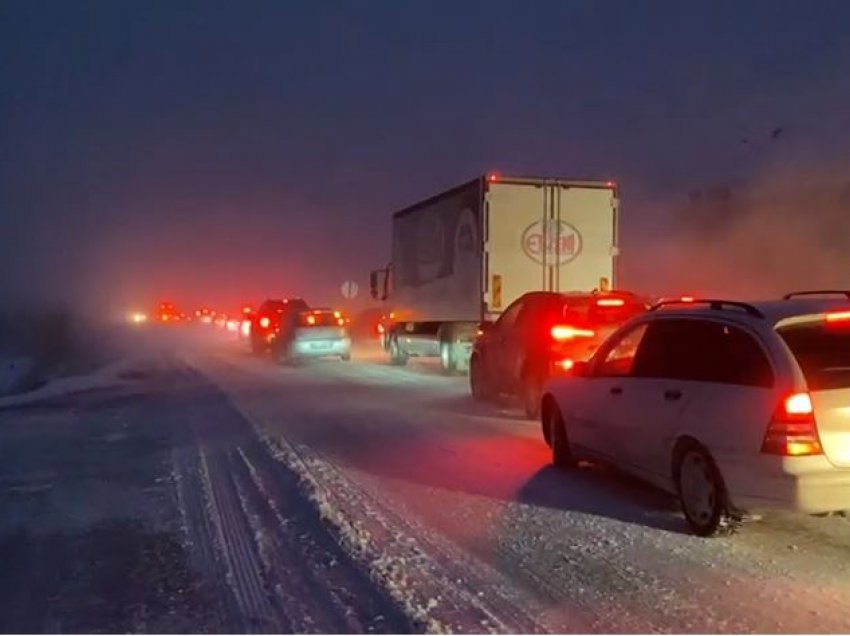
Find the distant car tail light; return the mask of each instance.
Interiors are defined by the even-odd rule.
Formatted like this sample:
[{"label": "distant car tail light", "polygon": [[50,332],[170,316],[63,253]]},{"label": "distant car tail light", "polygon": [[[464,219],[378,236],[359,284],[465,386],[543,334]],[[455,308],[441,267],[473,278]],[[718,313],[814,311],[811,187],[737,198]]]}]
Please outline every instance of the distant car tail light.
[{"label": "distant car tail light", "polygon": [[556,325],[551,328],[551,334],[552,338],[558,341],[564,341],[579,338],[592,338],[596,335],[593,330],[583,329],[565,325]]},{"label": "distant car tail light", "polygon": [[783,399],[777,407],[766,431],[761,450],[763,453],[787,456],[795,456],[818,455],[823,452],[819,439],[811,396],[807,393],[794,393]]},{"label": "distant car tail light", "polygon": [[251,321],[249,320],[244,320],[242,321],[241,330],[242,334],[246,337],[250,335],[251,331]]},{"label": "distant car tail light", "polygon": [[269,328],[269,327],[271,323],[270,318],[266,316],[264,316],[260,318],[259,323],[260,327],[264,328],[265,329]]},{"label": "distant car tail light", "polygon": [[680,302],[685,303],[692,303],[696,300],[693,296],[685,295],[680,298]]},{"label": "distant car tail light", "polygon": [[345,319],[341,318],[337,318],[337,322],[339,326],[344,326],[345,324]]},{"label": "distant car tail light", "polygon": [[564,371],[568,371],[572,370],[575,365],[575,361],[571,359],[564,359],[557,362],[556,365],[559,369]]},{"label": "distant car tail light", "polygon": [[625,304],[625,300],[622,298],[600,298],[596,300],[596,305],[600,307],[623,307]]},{"label": "distant car tail light", "polygon": [[378,323],[376,329],[378,334],[384,334],[385,330],[384,325],[380,323]]},{"label": "distant car tail light", "polygon": [[316,317],[313,315],[308,315],[306,318],[306,323],[309,325],[315,325],[316,323]]}]

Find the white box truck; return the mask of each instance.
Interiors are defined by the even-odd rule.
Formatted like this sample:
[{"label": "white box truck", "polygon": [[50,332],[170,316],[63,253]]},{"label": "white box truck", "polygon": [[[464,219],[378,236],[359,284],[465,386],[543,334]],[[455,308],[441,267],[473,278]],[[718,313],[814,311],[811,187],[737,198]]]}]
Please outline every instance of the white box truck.
[{"label": "white box truck", "polygon": [[575,291],[606,290],[617,286],[617,237],[618,195],[615,183],[543,178],[515,178],[491,175],[480,177],[396,212],[393,216],[391,264],[385,268],[373,271],[370,278],[372,297],[385,302],[388,320],[384,325],[384,346],[394,364],[405,364],[410,356],[439,356],[444,371],[467,370],[472,343],[482,320],[493,320],[515,300],[528,291]]}]

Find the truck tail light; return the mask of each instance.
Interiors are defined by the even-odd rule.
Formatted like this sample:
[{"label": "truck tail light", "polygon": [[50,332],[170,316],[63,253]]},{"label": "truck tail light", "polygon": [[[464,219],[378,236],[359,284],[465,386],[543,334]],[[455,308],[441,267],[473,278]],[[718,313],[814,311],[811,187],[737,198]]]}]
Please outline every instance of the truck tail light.
[{"label": "truck tail light", "polygon": [[811,396],[807,393],[793,393],[780,401],[768,426],[761,449],[761,453],[789,456],[821,455],[823,451],[819,439]]},{"label": "truck tail light", "polygon": [[552,327],[550,332],[553,339],[560,342],[570,340],[577,338],[592,338],[596,335],[593,330],[583,329],[565,325],[556,325]]}]

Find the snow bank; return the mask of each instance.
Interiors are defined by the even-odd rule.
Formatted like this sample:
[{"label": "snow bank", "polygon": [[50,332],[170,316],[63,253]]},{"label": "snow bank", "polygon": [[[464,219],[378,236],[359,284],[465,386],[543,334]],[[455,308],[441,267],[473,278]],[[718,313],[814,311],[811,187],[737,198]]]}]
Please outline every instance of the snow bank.
[{"label": "snow bank", "polygon": [[427,633],[442,634],[470,631],[477,633],[503,633],[511,630],[495,614],[481,595],[461,584],[456,572],[450,574],[420,543],[421,532],[409,532],[393,519],[389,519],[379,505],[342,475],[329,463],[313,455],[308,448],[300,446],[296,449],[284,440],[257,430],[275,457],[299,475],[307,497],[315,504],[323,520],[332,527],[346,550],[367,567],[370,575],[402,608],[409,618]]},{"label": "snow bank", "polygon": [[32,357],[24,356],[0,356],[0,395],[6,395],[28,390],[38,383],[36,362]]},{"label": "snow bank", "polygon": [[0,407],[22,406],[45,400],[75,393],[114,386],[127,381],[121,376],[137,366],[137,361],[130,359],[122,359],[106,365],[87,375],[83,375],[58,378],[43,384],[39,388],[22,393],[10,394],[0,397]]}]

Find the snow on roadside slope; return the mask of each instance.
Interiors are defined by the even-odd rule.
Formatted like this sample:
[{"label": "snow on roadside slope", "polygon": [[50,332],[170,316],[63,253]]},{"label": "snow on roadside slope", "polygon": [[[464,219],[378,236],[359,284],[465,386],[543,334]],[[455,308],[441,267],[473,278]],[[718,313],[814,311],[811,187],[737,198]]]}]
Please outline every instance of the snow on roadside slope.
[{"label": "snow on roadside slope", "polygon": [[[274,456],[299,474],[309,497],[318,508],[323,519],[335,528],[345,548],[359,560],[368,564],[371,577],[382,585],[403,608],[406,614],[429,633],[451,633],[463,627],[449,623],[436,612],[436,608],[445,609],[447,600],[444,595],[447,590],[435,581],[413,581],[410,576],[414,571],[426,572],[430,569],[422,550],[415,545],[415,540],[389,528],[379,512],[362,499],[329,464],[314,456],[309,456],[305,447],[296,450],[279,438],[264,436],[264,440],[272,450]],[[506,629],[486,612],[479,610],[478,631],[492,633]],[[348,512],[356,506],[366,518],[356,519]]]},{"label": "snow on roadside slope", "polygon": [[525,633],[539,633],[543,631],[536,621],[512,599],[510,593],[488,581],[475,581],[484,565],[456,551],[446,552],[444,548],[425,538],[426,532],[422,527],[413,529],[322,459],[303,446],[295,447],[279,436],[267,434],[244,410],[240,409],[252,423],[259,436],[271,450],[273,456],[299,475],[307,495],[318,509],[322,517],[335,531],[343,547],[367,568],[373,580],[384,588],[414,622],[429,633],[504,633],[518,630]]}]

